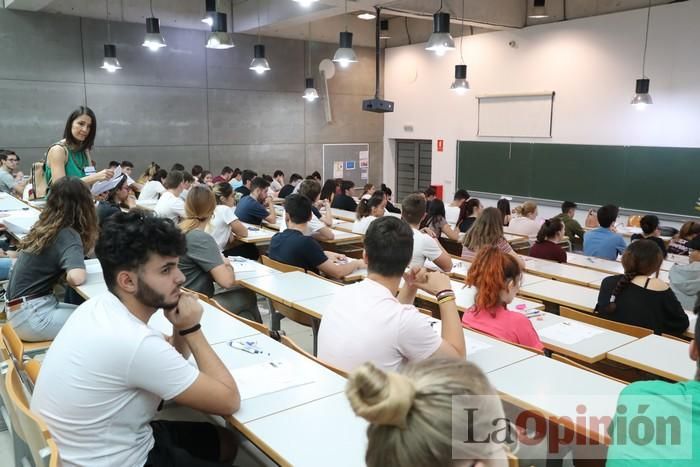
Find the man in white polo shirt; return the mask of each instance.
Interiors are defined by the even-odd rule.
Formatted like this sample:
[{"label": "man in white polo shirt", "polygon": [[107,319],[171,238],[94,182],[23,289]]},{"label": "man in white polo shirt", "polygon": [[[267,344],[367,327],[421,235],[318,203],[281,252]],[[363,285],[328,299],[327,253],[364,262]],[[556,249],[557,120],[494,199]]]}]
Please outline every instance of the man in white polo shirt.
[{"label": "man in white polo shirt", "polygon": [[167,190],[161,194],[154,209],[158,216],[170,219],[175,223],[179,223],[181,219],[185,217],[185,201],[180,196],[186,188],[186,185],[183,172],[175,170],[169,172],[164,181],[164,186]]},{"label": "man in white polo shirt", "polygon": [[[359,283],[342,287],[323,314],[318,337],[318,358],[348,372],[368,361],[385,370],[397,371],[404,363],[435,357],[450,357],[464,359],[466,354],[464,336],[449,277],[441,272],[430,272],[416,268],[406,275],[405,270],[412,256],[413,232],[409,225],[395,217],[385,216],[372,221],[364,239],[364,258],[368,265],[368,278]],[[429,317],[419,312],[413,303],[418,288],[435,295],[438,301],[442,320],[440,334],[431,325]],[[402,275],[406,281],[404,287],[399,290]]]},{"label": "man in white polo shirt", "polygon": [[417,266],[422,267],[427,260],[431,261],[443,271],[451,272],[452,266],[452,261],[450,256],[442,247],[437,239],[420,230],[419,226],[426,212],[426,200],[424,194],[411,194],[405,198],[402,204],[402,219],[409,224],[412,229],[414,238],[412,258],[410,264],[411,267]]},{"label": "man in white polo shirt", "polygon": [[[207,467],[231,465],[237,445],[234,433],[207,423],[152,421],[161,400],[174,400],[179,404],[212,414],[230,415],[240,407],[240,395],[234,379],[207,342],[199,325],[203,309],[192,295],[180,292],[184,277],[178,268],[178,257],[185,252],[185,237],[171,221],[134,212],[115,214],[106,221],[95,249],[109,291],[92,298],[76,309],[51,346],[46,356],[32,397],[31,408],[42,416],[56,442],[63,466],[170,466]],[[167,337],[147,325],[149,319],[161,307],[173,327],[172,337]],[[197,362],[196,368],[186,360],[191,354]]]}]

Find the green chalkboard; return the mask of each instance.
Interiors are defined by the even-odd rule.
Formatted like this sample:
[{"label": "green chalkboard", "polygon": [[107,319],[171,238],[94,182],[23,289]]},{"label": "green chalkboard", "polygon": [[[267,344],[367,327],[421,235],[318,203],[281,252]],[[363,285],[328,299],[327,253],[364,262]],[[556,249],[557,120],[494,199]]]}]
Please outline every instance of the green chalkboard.
[{"label": "green chalkboard", "polygon": [[642,147],[530,143],[478,142],[459,141],[458,146],[457,169],[457,187],[478,191],[554,200],[572,200],[580,203],[599,204],[613,203],[627,209],[691,216],[699,216],[694,207],[700,193],[700,148]]}]

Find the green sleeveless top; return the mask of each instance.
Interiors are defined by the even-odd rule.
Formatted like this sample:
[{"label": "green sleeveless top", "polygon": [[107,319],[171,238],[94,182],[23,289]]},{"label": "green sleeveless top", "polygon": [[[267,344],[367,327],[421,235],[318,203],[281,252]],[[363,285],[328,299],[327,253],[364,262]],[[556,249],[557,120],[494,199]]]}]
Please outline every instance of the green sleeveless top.
[{"label": "green sleeveless top", "polygon": [[[65,167],[65,174],[69,177],[71,176],[81,178],[85,176],[85,167],[90,166],[90,159],[84,151],[80,152],[74,152],[64,144],[60,143],[57,143],[53,146],[58,145],[64,148],[67,154],[67,159]],[[45,167],[45,175],[48,187],[50,187],[52,176],[50,167],[49,167],[48,162]]]}]

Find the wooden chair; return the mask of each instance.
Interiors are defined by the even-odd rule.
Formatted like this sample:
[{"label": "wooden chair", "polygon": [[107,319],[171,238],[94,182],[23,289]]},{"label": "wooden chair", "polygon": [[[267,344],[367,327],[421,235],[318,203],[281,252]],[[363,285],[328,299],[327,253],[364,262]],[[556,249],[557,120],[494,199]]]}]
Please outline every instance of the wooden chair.
[{"label": "wooden chair", "polygon": [[613,331],[639,338],[645,337],[653,333],[652,330],[636,326],[618,322],[599,317],[593,314],[578,311],[562,306],[560,308],[560,316],[593,325]]},{"label": "wooden chair", "polygon": [[257,322],[237,315],[231,312],[225,308],[213,298],[209,298],[206,302],[219,310],[251,327],[252,328],[261,333],[268,335],[270,331],[265,325]]},{"label": "wooden chair", "polygon": [[681,337],[675,335],[663,333],[662,332],[661,336],[664,337],[674,340],[682,342],[687,344],[688,343],[690,342],[689,339],[684,339]]},{"label": "wooden chair", "polygon": [[323,276],[312,271],[307,271],[306,273],[311,276],[336,284],[344,285],[345,283],[339,280],[337,280]]},{"label": "wooden chair", "polygon": [[[59,456],[58,449],[45,424],[38,415],[31,411],[17,370],[13,364],[9,362],[5,383],[9,401],[8,409],[15,412],[16,418],[20,431],[15,429],[15,433],[22,438],[29,448],[35,467],[55,467],[59,465]],[[23,458],[22,464],[26,463]]]},{"label": "wooden chair", "polygon": [[198,292],[187,288],[182,287],[181,289],[186,292],[194,295],[199,299],[203,301],[206,301],[210,298],[204,294]]},{"label": "wooden chair", "polygon": [[507,453],[508,467],[519,467],[519,460],[515,455],[510,452]]},{"label": "wooden chair", "polygon": [[[320,322],[306,314],[292,308],[284,304],[268,298],[271,309],[271,329],[274,331],[279,331],[281,318],[285,317],[299,324],[312,328],[314,343],[314,356],[317,352],[317,335]],[[262,264],[282,272],[291,272],[295,271],[304,272],[302,268],[282,263],[272,259],[265,255],[261,255]]]},{"label": "wooden chair", "polygon": [[26,342],[21,340],[10,323],[6,322],[0,330],[5,349],[20,370],[23,370],[23,362],[25,355],[35,355],[45,353],[51,345],[52,341]]},{"label": "wooden chair", "polygon": [[41,362],[33,357],[24,364],[25,369],[25,373],[31,383],[32,387],[32,392],[35,385],[38,378],[41,366]]},{"label": "wooden chair", "polygon": [[325,362],[310,354],[303,349],[289,337],[284,334],[281,338],[281,343],[286,346],[292,349],[302,355],[308,358],[330,370],[342,377],[347,378],[349,373]]},{"label": "wooden chair", "polygon": [[574,360],[559,354],[552,354],[552,359],[557,361],[562,362],[575,367],[598,375],[620,383],[627,385],[627,382],[617,378],[612,377],[603,373],[593,369]]}]

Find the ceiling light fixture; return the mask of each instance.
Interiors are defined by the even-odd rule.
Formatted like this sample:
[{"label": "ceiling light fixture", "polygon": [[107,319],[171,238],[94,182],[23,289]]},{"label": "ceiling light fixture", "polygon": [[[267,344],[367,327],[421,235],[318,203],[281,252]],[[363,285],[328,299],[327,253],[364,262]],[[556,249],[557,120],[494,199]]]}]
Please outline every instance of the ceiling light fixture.
[{"label": "ceiling light fixture", "polygon": [[146,29],[147,31],[142,46],[149,48],[152,51],[156,51],[161,48],[167,46],[165,40],[160,31],[159,24],[159,19],[155,17],[153,11],[152,0],[150,0],[150,5],[151,17],[146,18]]},{"label": "ceiling light fixture", "polygon": [[460,39],[460,64],[455,65],[455,78],[450,87],[457,95],[463,95],[470,89],[469,84],[466,78],[467,76],[467,66],[464,62],[463,53],[464,27],[465,5],[465,0],[462,0],[461,36]]},{"label": "ceiling light fixture", "polygon": [[307,68],[307,78],[305,78],[305,89],[302,97],[308,102],[312,102],[318,99],[319,95],[314,85],[314,80],[312,76],[311,69],[311,52],[310,48],[311,32],[311,24],[309,21],[307,28],[306,52]]},{"label": "ceiling light fixture", "polygon": [[338,63],[343,68],[347,68],[352,63],[357,62],[357,57],[352,47],[353,33],[347,30],[347,0],[345,0],[345,18],[346,24],[345,31],[339,33],[339,47],[336,51],[332,60],[332,61]]},{"label": "ceiling light fixture", "polygon": [[649,91],[650,80],[645,76],[645,68],[649,29],[651,5],[651,0],[649,0],[647,15],[645,37],[642,67],[642,78],[636,80],[635,90],[635,94],[631,102],[637,110],[644,110],[647,105],[654,104]]},{"label": "ceiling light fixture", "polygon": [[214,23],[214,19],[216,12],[216,0],[205,0],[205,14],[201,21],[211,27]]},{"label": "ceiling light fixture", "polygon": [[390,39],[391,37],[390,33],[389,32],[389,20],[385,19],[380,21],[380,39]]},{"label": "ceiling light fixture", "polygon": [[359,14],[356,16],[360,19],[367,20],[371,20],[375,19],[376,16],[374,14],[367,12],[363,12]]},{"label": "ceiling light fixture", "polygon": [[116,45],[111,44],[111,38],[109,6],[109,0],[106,0],[106,10],[107,32],[107,42],[104,46],[104,54],[103,63],[100,68],[112,73],[122,68],[117,58],[116,49]]},{"label": "ceiling light fixture", "polygon": [[270,70],[271,68],[267,59],[266,60],[265,45],[261,44],[260,25],[260,4],[259,0],[258,0],[257,4],[258,8],[257,14],[258,18],[258,43],[254,45],[254,57],[250,64],[249,69],[255,71],[256,73],[261,75]]},{"label": "ceiling light fixture", "polygon": [[299,4],[303,7],[308,7],[312,5],[314,3],[318,1],[319,0],[292,0],[295,2]]},{"label": "ceiling light fixture", "polygon": [[546,9],[545,0],[533,0],[533,8],[527,18],[538,19],[548,18],[549,16]]},{"label": "ceiling light fixture", "polygon": [[443,1],[441,0],[440,8],[433,16],[433,31],[426,46],[426,50],[434,51],[436,55],[441,56],[455,48],[454,41],[450,33],[450,15],[441,11],[443,6]]},{"label": "ceiling light fixture", "polygon": [[232,48],[235,46],[230,35],[227,31],[227,21],[225,13],[216,12],[214,18],[214,23],[212,27],[212,30],[208,36],[206,48],[215,49],[227,49]]}]

